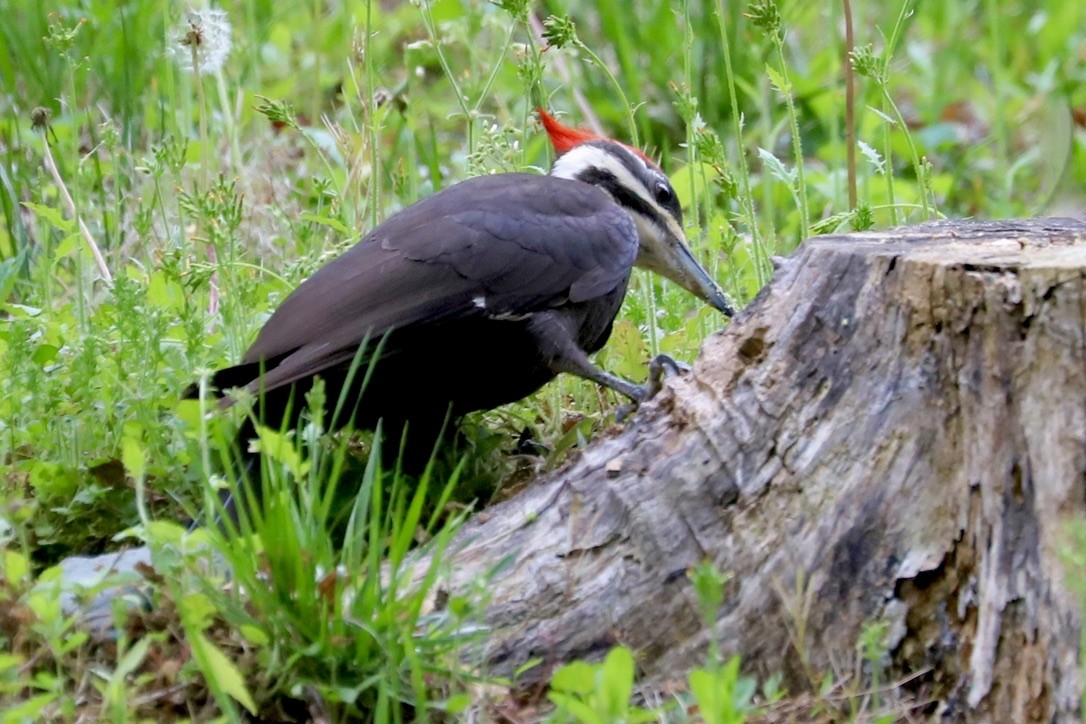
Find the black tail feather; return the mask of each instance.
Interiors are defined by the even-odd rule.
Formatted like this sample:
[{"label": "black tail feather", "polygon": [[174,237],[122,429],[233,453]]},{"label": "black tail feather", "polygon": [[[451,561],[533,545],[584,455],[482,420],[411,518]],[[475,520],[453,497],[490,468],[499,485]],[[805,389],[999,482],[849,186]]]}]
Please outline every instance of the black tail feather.
[{"label": "black tail feather", "polygon": [[[273,368],[281,360],[277,358],[272,360],[263,360],[254,362],[244,363],[215,371],[209,381],[209,389],[212,395],[217,398],[222,397],[225,391],[234,388],[244,387],[259,379],[263,371]],[[182,399],[192,399],[199,396],[199,383],[194,382],[187,386],[181,394]]]}]

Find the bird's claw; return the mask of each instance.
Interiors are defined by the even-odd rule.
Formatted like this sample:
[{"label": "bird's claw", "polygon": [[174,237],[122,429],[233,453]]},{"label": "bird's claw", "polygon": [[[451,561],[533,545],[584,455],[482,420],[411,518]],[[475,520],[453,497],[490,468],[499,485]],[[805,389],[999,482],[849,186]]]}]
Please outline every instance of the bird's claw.
[{"label": "bird's claw", "polygon": [[512,455],[521,455],[541,457],[550,453],[551,449],[545,444],[535,439],[535,432],[531,427],[527,426],[521,432],[515,445],[512,451]]},{"label": "bird's claw", "polygon": [[646,395],[645,399],[649,399],[659,392],[668,372],[672,375],[679,375],[690,371],[690,366],[680,362],[665,354],[658,354],[651,361],[649,367],[649,380],[645,387]]},{"label": "bird's claw", "polygon": [[641,403],[655,396],[662,388],[664,379],[670,376],[683,374],[690,371],[690,366],[678,361],[666,354],[659,354],[650,361],[649,368],[649,378],[645,385],[637,389],[640,393],[637,399],[619,407],[616,412],[616,421],[622,423],[639,408]]}]

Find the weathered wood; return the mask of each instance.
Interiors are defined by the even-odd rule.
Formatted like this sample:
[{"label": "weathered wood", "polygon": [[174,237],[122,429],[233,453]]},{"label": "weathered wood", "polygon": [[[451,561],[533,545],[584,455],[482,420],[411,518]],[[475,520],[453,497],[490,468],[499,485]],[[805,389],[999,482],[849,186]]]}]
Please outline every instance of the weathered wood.
[{"label": "weathered wood", "polygon": [[855,667],[857,639],[866,622],[890,622],[890,675],[910,678],[907,689],[934,702],[929,711],[968,719],[1014,721],[1078,718],[1081,692],[1078,603],[1068,591],[1058,553],[1063,520],[1086,510],[1086,224],[1064,219],[984,223],[937,223],[886,232],[814,238],[783,264],[773,281],[729,327],[709,340],[692,372],[673,381],[624,428],[590,446],[576,460],[510,500],[476,516],[460,534],[452,585],[464,584],[505,560],[490,581],[487,620],[493,631],[483,651],[492,671],[507,673],[534,656],[555,663],[601,653],[618,641],[638,651],[646,680],[664,681],[703,661],[707,638],[685,570],[708,558],[733,575],[715,630],[726,654],[741,653],[747,671],[761,675],[781,670],[791,691],[803,690],[826,670]]}]

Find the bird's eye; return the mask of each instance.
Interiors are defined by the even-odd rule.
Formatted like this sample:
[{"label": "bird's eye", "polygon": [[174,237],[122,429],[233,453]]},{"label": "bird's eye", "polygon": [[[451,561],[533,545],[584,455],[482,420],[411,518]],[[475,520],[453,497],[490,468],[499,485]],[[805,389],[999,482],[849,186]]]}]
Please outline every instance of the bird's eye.
[{"label": "bird's eye", "polygon": [[655,200],[662,205],[666,206],[673,202],[674,198],[674,193],[669,184],[661,181],[656,184],[655,191]]}]

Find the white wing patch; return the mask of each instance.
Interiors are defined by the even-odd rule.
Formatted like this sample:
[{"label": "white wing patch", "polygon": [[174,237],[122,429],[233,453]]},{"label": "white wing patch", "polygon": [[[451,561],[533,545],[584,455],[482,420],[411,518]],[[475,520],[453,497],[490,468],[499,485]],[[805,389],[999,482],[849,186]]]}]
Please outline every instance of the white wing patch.
[{"label": "white wing patch", "polygon": [[529,318],[532,314],[518,314],[506,312],[494,315],[488,315],[488,318],[498,321],[523,321]]},{"label": "white wing patch", "polygon": [[[503,312],[495,314],[489,314],[485,316],[490,319],[500,321],[522,321],[528,318],[530,314],[519,314],[508,312]],[[487,301],[485,295],[479,295],[472,299],[473,305],[478,309],[485,310]]]}]

